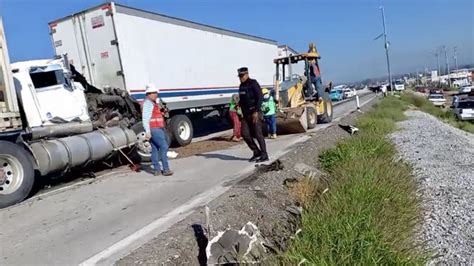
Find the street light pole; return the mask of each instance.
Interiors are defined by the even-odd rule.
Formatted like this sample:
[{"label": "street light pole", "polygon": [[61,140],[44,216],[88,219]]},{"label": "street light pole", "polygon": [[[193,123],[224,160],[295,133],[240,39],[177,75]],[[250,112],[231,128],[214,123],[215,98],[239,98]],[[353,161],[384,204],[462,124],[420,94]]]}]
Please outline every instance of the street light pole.
[{"label": "street light pole", "polygon": [[453,54],[455,65],[455,70],[458,70],[457,54],[457,47],[455,47],[453,48],[454,52],[454,56]]},{"label": "street light pole", "polygon": [[441,75],[440,61],[439,58],[440,54],[439,51],[436,51],[435,55],[437,59],[437,67],[438,75]]},{"label": "street light pole", "polygon": [[446,64],[446,68],[448,79],[448,84],[450,88],[451,86],[450,73],[449,62],[447,52],[446,46],[444,45],[443,47],[445,55]]},{"label": "street light pole", "polygon": [[382,16],[383,28],[384,44],[386,52],[386,57],[388,73],[390,86],[392,95],[393,95],[394,91],[392,80],[390,63],[389,56],[389,43],[387,39],[386,23],[384,11],[384,7],[382,6],[380,7]]}]

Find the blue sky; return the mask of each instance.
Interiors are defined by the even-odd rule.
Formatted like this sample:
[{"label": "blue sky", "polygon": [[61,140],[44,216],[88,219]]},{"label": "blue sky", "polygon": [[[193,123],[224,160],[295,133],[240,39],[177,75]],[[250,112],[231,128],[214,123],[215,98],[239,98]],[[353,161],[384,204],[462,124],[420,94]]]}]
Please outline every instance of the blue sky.
[{"label": "blue sky", "polygon": [[[373,40],[382,30],[379,6],[385,6],[389,37],[391,44],[391,57],[393,73],[400,73],[436,67],[436,59],[433,53],[439,46],[445,44],[448,48],[450,63],[454,65],[452,47],[458,46],[458,63],[474,63],[474,0],[313,0],[241,0],[235,1],[221,0],[118,0],[116,2],[134,7],[194,21],[276,40],[281,44],[287,44],[299,51],[305,51],[309,42],[316,42],[322,57],[321,63],[323,79],[338,82],[354,81],[386,75],[386,66],[382,40]],[[103,0],[0,0],[0,13],[4,21],[12,62],[26,60],[51,57],[53,53],[47,23],[56,19],[104,2]]]}]

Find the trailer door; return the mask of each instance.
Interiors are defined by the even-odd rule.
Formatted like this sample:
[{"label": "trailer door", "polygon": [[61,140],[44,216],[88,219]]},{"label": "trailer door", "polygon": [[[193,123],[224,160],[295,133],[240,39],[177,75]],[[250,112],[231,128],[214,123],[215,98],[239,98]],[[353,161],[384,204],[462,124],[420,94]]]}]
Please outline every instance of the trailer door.
[{"label": "trailer door", "polygon": [[57,55],[66,54],[75,66],[81,64],[80,68],[76,67],[78,71],[85,75],[89,82],[101,89],[105,87],[112,87],[125,89],[124,78],[120,60],[111,3],[77,14],[71,17],[56,23],[54,32],[52,30],[53,43]]}]

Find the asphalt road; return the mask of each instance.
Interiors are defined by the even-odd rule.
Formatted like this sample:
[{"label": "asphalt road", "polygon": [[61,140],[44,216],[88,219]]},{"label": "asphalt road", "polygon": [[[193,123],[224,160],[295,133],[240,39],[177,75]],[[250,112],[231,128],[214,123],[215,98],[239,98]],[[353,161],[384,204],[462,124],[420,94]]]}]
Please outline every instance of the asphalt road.
[{"label": "asphalt road", "polygon": [[[92,265],[96,264],[109,265],[151,239],[188,215],[196,208],[205,204],[223,193],[233,184],[251,173],[255,169],[254,165],[247,162],[250,152],[244,145],[239,145],[227,150],[214,152],[171,161],[171,166],[175,171],[174,177],[155,177],[145,172],[135,173],[119,169],[97,178],[38,195],[18,205],[0,211],[1,230],[0,265]],[[268,149],[273,160],[289,151],[295,143],[308,139],[304,134],[281,136],[276,140],[268,141]],[[354,100],[338,104],[333,111],[335,120],[356,109]],[[361,105],[373,99],[373,93],[361,97]],[[328,124],[317,125],[313,131],[325,128]]]}]

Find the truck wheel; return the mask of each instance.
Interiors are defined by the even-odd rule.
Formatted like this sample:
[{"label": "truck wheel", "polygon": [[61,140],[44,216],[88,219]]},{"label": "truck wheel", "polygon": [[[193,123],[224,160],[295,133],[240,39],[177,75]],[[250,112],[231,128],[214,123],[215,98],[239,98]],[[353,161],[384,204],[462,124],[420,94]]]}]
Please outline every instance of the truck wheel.
[{"label": "truck wheel", "polygon": [[317,118],[317,123],[329,123],[332,121],[333,115],[333,105],[328,93],[326,91],[323,96],[323,104],[324,110]]},{"label": "truck wheel", "polygon": [[4,141],[0,141],[0,209],[20,202],[26,198],[30,193],[34,183],[34,178],[35,176],[33,163],[29,154],[23,148],[16,144]]},{"label": "truck wheel", "polygon": [[307,118],[307,123],[308,129],[312,129],[316,127],[317,123],[317,115],[316,110],[312,107],[308,107],[306,108]]},{"label": "truck wheel", "polygon": [[[135,133],[137,136],[137,153],[141,162],[150,162],[151,160],[151,150],[152,150],[151,146],[150,141],[145,139],[145,131],[142,123],[141,122],[132,126],[131,128]],[[171,138],[168,132],[167,131],[167,140],[169,146],[171,142]]]},{"label": "truck wheel", "polygon": [[174,115],[169,121],[168,127],[171,137],[172,143],[173,143],[179,146],[185,146],[191,143],[193,136],[193,128],[191,120],[185,115]]}]

